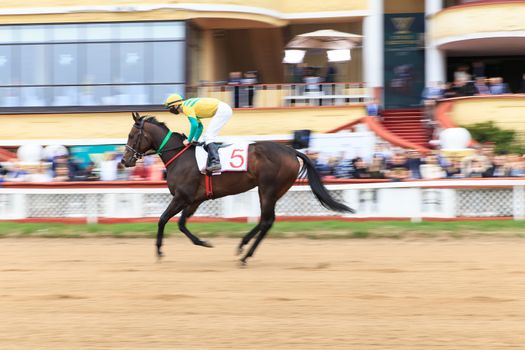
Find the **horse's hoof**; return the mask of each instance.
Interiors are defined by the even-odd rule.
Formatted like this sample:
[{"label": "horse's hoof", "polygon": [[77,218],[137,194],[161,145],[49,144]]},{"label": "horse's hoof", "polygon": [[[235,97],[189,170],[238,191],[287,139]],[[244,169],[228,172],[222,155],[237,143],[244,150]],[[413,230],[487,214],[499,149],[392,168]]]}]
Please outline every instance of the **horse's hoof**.
[{"label": "horse's hoof", "polygon": [[201,246],[211,248],[213,248],[213,246],[210,242],[206,241],[202,241],[201,244]]},{"label": "horse's hoof", "polygon": [[244,259],[240,259],[239,262],[239,267],[242,268],[246,268],[247,266],[247,261]]},{"label": "horse's hoof", "polygon": [[160,260],[163,258],[164,254],[163,255],[162,251],[158,250],[156,254],[157,255],[157,259]]},{"label": "horse's hoof", "polygon": [[238,247],[237,250],[236,255],[241,255],[243,253],[244,249],[242,247]]}]

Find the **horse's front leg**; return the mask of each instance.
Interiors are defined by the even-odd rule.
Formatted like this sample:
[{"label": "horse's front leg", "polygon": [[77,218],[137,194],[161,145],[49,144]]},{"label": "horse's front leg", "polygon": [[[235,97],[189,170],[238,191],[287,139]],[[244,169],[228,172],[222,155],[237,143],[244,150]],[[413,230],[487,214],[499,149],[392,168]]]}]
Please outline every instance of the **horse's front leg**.
[{"label": "horse's front leg", "polygon": [[202,240],[198,237],[191,233],[187,227],[186,228],[186,223],[187,219],[193,215],[199,206],[203,202],[199,201],[201,202],[196,202],[188,206],[183,210],[180,218],[178,222],[178,226],[181,232],[182,232],[196,245],[212,248],[214,246],[210,243]]},{"label": "horse's front leg", "polygon": [[186,203],[182,202],[181,199],[175,196],[170,203],[166,209],[160,217],[158,223],[158,228],[156,241],[157,255],[158,258],[161,258],[163,255],[161,248],[163,243],[164,229],[166,224],[169,220],[183,209],[186,205]]}]

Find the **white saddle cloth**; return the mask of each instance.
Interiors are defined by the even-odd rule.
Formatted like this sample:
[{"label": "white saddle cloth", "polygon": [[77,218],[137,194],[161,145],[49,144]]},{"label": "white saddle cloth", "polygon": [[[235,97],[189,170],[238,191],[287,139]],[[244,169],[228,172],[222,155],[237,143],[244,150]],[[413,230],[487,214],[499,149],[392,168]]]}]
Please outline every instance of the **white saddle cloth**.
[{"label": "white saddle cloth", "polygon": [[[236,143],[228,145],[219,148],[219,155],[221,163],[221,172],[215,173],[213,175],[219,174],[222,172],[240,172],[247,171],[248,163],[248,149],[251,142],[247,142],[243,143]],[[195,153],[199,171],[204,174],[206,173],[207,157],[208,157],[207,153],[202,146],[198,146]]]}]

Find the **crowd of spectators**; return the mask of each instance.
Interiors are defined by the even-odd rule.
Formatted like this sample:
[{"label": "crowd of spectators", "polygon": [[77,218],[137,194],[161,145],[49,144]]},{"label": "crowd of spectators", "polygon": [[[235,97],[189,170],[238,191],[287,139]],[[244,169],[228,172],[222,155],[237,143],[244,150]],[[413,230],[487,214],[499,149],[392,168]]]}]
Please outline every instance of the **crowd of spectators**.
[{"label": "crowd of spectators", "polygon": [[258,75],[257,71],[247,71],[245,72],[235,71],[229,73],[229,78],[227,84],[233,87],[233,108],[249,108],[253,107],[254,99],[255,89],[254,85],[259,83],[258,79]]},{"label": "crowd of spectators", "polygon": [[[465,65],[458,67],[454,73],[454,77],[453,81],[448,83],[436,82],[424,89],[423,94],[423,100],[438,100],[444,98],[448,98],[479,95],[498,95],[512,93],[508,85],[501,76],[487,77],[485,75],[484,63],[480,62],[475,62],[471,66]],[[520,88],[514,92],[521,93],[525,93],[525,72],[522,76]]]},{"label": "crowd of spectators", "polygon": [[116,152],[106,152],[100,156],[97,162],[90,162],[86,165],[81,162],[77,159],[68,155],[62,155],[36,162],[27,163],[14,160],[0,164],[0,182],[54,182],[77,181],[159,181],[164,180],[166,175],[164,165],[158,156],[147,156],[142,160],[138,161],[136,166],[132,168],[125,168],[121,163],[122,153]]},{"label": "crowd of spectators", "polygon": [[[414,150],[404,150],[390,147],[387,143],[377,145],[375,152],[369,159],[358,157],[351,158],[342,154],[335,156],[329,153],[307,152],[324,180],[341,179],[384,179],[394,181],[422,179],[509,177],[525,176],[525,157],[519,154],[494,154],[492,146],[488,145],[474,149],[469,155],[447,155],[436,151],[423,155]],[[105,152],[97,162],[82,166],[75,158],[64,155],[59,156],[52,159],[30,164],[13,161],[0,164],[0,181],[21,182],[53,182],[76,181],[160,181],[165,179],[166,174],[164,165],[158,156],[149,156],[140,161],[132,168],[126,168],[121,164],[122,152]]]},{"label": "crowd of spectators", "polygon": [[338,179],[384,179],[394,181],[425,179],[463,178],[517,177],[525,176],[525,157],[519,154],[493,154],[493,147],[489,146],[475,148],[471,154],[465,155],[446,155],[436,151],[423,155],[414,150],[391,150],[387,148],[377,149],[369,161],[365,161],[362,157],[348,158],[343,155],[339,156],[329,155],[317,152],[309,152],[310,157],[325,180]]}]

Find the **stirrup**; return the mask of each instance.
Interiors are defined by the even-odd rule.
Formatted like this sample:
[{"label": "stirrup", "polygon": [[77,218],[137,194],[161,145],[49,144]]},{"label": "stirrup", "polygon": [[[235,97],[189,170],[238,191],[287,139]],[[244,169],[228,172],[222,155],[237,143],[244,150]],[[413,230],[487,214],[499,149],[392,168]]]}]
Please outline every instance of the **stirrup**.
[{"label": "stirrup", "polygon": [[211,163],[206,169],[207,171],[211,173],[220,171],[222,168],[220,163],[218,162],[216,163]]}]

